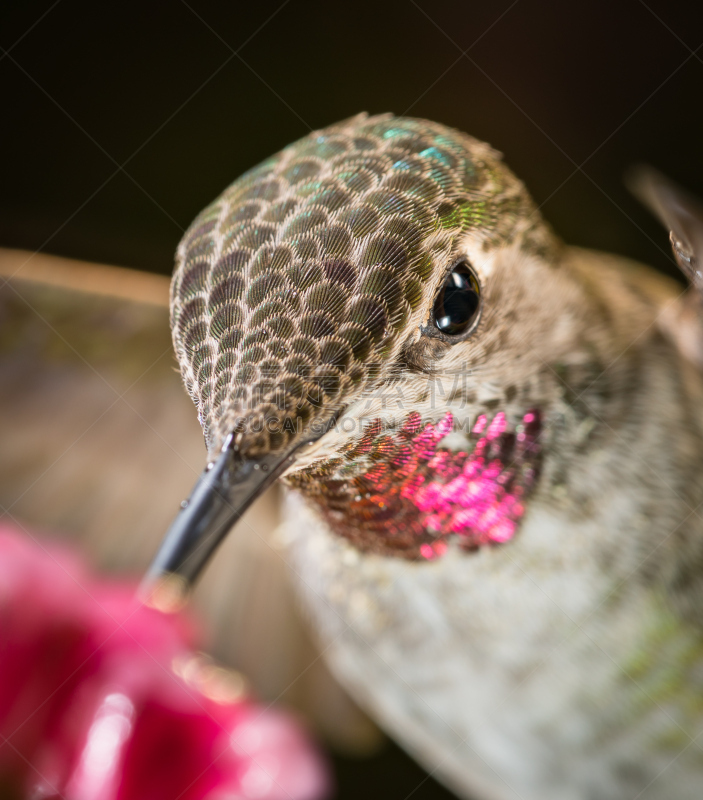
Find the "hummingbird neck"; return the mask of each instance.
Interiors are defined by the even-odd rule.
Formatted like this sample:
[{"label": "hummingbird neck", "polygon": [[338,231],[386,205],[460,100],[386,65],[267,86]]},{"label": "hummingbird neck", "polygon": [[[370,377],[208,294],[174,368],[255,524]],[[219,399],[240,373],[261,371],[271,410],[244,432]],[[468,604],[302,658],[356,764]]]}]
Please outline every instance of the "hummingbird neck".
[{"label": "hummingbird neck", "polygon": [[540,436],[542,429],[541,413],[533,408],[516,424],[511,426],[504,412],[478,416],[470,426],[448,412],[438,421],[424,423],[417,412],[409,413],[400,427],[385,432],[380,418],[371,423],[357,440],[349,444],[341,454],[287,476],[286,481],[316,505],[332,531],[347,538],[362,551],[407,558],[432,560],[442,555],[451,544],[466,550],[507,542],[516,535],[528,499],[538,480],[541,462]]}]

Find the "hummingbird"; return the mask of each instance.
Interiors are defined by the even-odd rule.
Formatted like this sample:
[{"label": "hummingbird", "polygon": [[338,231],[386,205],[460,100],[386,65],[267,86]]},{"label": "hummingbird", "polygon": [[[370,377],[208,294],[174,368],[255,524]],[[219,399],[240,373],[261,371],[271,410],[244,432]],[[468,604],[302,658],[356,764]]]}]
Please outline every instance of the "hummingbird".
[{"label": "hummingbird", "polygon": [[621,257],[565,246],[546,223],[524,187],[492,147],[447,126],[419,119],[362,114],[306,136],[241,176],[195,219],[178,248],[170,299],[173,342],[186,389],[196,405],[208,452],[208,464],[165,538],[146,578],[147,591],[191,586],[217,546],[253,500],[276,480],[287,487],[281,540],[294,581],[333,672],[361,705],[429,771],[461,797],[476,800],[700,800],[703,784],[703,340],[700,303],[703,215],[694,200],[655,172],[639,172],[634,187],[670,229],[675,258],[693,284],[684,292],[675,281]]}]

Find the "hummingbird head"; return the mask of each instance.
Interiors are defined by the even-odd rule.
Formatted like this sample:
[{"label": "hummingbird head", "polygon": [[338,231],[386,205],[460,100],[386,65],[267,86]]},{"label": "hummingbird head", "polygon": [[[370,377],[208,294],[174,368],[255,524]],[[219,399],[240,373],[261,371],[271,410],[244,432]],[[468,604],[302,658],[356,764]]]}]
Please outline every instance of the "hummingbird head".
[{"label": "hummingbird head", "polygon": [[[242,176],[197,217],[179,245],[171,295],[172,336],[186,387],[195,402],[211,459],[234,450],[237,463],[266,462],[314,499],[336,528],[367,548],[410,555],[436,556],[435,539],[462,534],[466,545],[509,539],[539,470],[539,440],[554,378],[545,380],[545,364],[583,347],[581,293],[558,266],[560,247],[519,182],[491,147],[445,126],[417,119],[360,115],[304,137]],[[419,519],[416,490],[453,485],[457,500],[424,497]],[[478,500],[504,526],[476,523]]]},{"label": "hummingbird head", "polygon": [[327,421],[360,397],[398,380],[426,385],[428,374],[475,363],[477,352],[496,348],[496,338],[510,339],[505,330],[510,312],[505,301],[494,305],[489,295],[506,292],[504,275],[487,285],[498,252],[513,248],[517,256],[546,255],[554,245],[521,183],[504,167],[499,154],[483,143],[438,124],[412,119],[361,115],[305,137],[239,178],[196,218],[179,246],[171,296],[171,318],[175,348],[187,389],[196,404],[210,454],[218,452],[227,436],[236,430],[242,456],[282,451],[315,422]]}]

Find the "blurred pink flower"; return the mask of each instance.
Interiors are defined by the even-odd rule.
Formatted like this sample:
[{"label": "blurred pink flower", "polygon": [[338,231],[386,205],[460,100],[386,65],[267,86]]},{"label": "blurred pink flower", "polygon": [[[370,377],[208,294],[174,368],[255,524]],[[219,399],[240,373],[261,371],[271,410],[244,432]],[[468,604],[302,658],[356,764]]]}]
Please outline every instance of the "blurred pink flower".
[{"label": "blurred pink flower", "polygon": [[0,797],[9,798],[89,800],[317,800],[325,795],[329,785],[326,765],[298,726],[287,715],[257,706],[244,695],[242,679],[194,653],[196,626],[185,614],[166,614],[135,602],[134,585],[95,579],[74,555],[54,545],[38,545],[29,536],[0,524]]}]

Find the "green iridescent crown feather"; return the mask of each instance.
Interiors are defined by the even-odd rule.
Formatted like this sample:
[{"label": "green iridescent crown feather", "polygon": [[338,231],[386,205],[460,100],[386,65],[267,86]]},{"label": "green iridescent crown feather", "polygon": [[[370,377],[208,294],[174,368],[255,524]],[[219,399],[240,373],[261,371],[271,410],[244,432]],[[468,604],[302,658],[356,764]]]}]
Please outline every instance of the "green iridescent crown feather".
[{"label": "green iridescent crown feather", "polygon": [[539,243],[544,231],[525,190],[490,147],[443,125],[416,119],[360,115],[303,138],[240,177],[195,219],[179,246],[171,296],[172,336],[186,386],[197,407],[210,451],[216,450],[232,429],[242,430],[244,446],[251,454],[282,450],[311,420],[325,417],[379,380],[423,320],[424,307],[454,259],[461,236],[473,230],[487,248],[520,235]]}]

